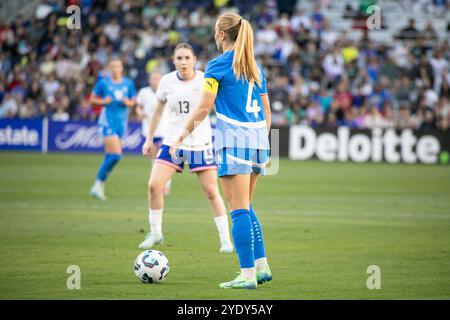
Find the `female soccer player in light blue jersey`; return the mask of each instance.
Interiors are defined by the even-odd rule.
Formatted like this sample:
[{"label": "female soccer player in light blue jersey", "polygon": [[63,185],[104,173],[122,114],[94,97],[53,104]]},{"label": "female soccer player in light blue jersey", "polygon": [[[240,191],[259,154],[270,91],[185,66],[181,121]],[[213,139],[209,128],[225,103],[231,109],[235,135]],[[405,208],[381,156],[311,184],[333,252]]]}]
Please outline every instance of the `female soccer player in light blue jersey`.
[{"label": "female soccer player in light blue jersey", "polygon": [[218,174],[221,178],[224,194],[228,202],[233,224],[232,234],[241,269],[239,276],[234,280],[220,284],[220,288],[255,289],[260,284],[272,280],[272,275],[267,263],[261,227],[251,203],[258,176],[264,173],[264,165],[268,159],[269,147],[268,134],[270,126],[270,106],[267,92],[265,76],[262,69],[255,61],[253,50],[253,33],[250,23],[235,13],[224,13],[218,19],[215,26],[215,38],[218,49],[224,53],[210,61],[205,70],[203,90],[198,107],[193,113],[169,153],[176,158],[176,150],[183,141],[208,114],[215,102],[217,117],[215,147],[218,170]]},{"label": "female soccer player in light blue jersey", "polygon": [[134,107],[136,91],[132,80],[123,76],[123,67],[122,63],[118,58],[110,61],[108,66],[111,76],[100,79],[94,86],[91,103],[103,106],[98,122],[103,138],[105,149],[105,156],[103,161],[99,168],[95,182],[91,190],[91,195],[95,198],[105,200],[104,187],[105,182],[115,165],[120,161],[122,153],[121,140],[126,131],[128,119],[129,108]]}]

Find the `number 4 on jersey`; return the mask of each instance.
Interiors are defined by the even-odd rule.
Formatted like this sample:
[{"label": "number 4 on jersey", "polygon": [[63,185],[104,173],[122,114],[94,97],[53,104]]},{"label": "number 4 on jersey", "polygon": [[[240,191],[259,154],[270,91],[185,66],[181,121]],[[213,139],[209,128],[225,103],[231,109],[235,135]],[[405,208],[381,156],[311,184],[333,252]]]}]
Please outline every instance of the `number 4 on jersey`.
[{"label": "number 4 on jersey", "polygon": [[251,83],[249,84],[248,93],[246,107],[246,112],[250,113],[254,113],[255,118],[258,119],[258,114],[261,110],[261,108],[258,104],[258,101],[255,99],[252,100],[253,85],[253,83]]}]

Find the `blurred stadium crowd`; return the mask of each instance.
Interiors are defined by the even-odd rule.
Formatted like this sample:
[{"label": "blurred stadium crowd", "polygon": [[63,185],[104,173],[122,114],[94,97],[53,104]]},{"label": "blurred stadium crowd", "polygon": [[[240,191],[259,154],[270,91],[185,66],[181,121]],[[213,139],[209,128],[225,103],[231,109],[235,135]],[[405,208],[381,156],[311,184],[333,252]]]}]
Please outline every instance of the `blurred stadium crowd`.
[{"label": "blurred stadium crowd", "polygon": [[[327,17],[327,12],[333,5],[333,1],[315,1],[313,10],[304,10],[300,4],[304,1],[255,1],[251,0],[231,1],[224,0],[206,1],[72,0],[62,1],[42,1],[31,18],[20,17],[9,24],[0,24],[0,118],[29,118],[46,116],[54,120],[85,119],[95,120],[100,108],[89,104],[89,97],[95,80],[105,72],[104,68],[110,58],[116,56],[123,60],[128,76],[134,80],[138,89],[147,85],[148,73],[157,70],[164,73],[174,70],[170,58],[175,44],[188,41],[194,48],[198,58],[197,68],[204,69],[207,61],[218,54],[215,45],[213,28],[217,16],[223,10],[235,10],[249,19],[254,25],[255,37],[255,55],[266,71],[275,127],[295,124],[306,124],[316,127],[348,126],[354,128],[390,127],[423,129],[438,128],[448,131],[450,120],[450,58],[449,29],[436,31],[432,19],[449,13],[450,3],[445,0],[398,1],[406,8],[414,7],[432,16],[424,28],[416,27],[414,17],[400,30],[391,30],[395,35],[389,42],[376,42],[370,36],[377,31],[365,28],[368,7],[378,1],[370,0],[349,1],[342,12],[342,19],[361,21],[360,39],[348,38],[348,30],[333,27]],[[81,30],[69,30],[66,25],[66,7],[73,4],[81,6]],[[390,28],[386,24],[382,12],[382,28]],[[380,5],[383,11],[383,0]]]}]

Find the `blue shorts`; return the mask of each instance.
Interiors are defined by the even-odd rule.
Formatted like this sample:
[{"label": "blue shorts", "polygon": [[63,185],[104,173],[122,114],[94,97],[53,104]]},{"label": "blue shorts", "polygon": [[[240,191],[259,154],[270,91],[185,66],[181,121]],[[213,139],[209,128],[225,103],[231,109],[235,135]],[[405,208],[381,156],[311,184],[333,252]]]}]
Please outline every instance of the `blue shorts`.
[{"label": "blue shorts", "polygon": [[218,177],[239,174],[247,174],[254,173],[264,175],[266,163],[269,158],[269,150],[238,148],[224,148],[217,151],[216,160],[218,168]]},{"label": "blue shorts", "polygon": [[156,157],[155,162],[162,163],[173,167],[179,172],[183,171],[185,161],[189,166],[191,172],[195,172],[212,169],[217,169],[217,166],[214,160],[214,153],[212,148],[200,151],[193,151],[178,149],[176,153],[177,157],[176,159],[172,159],[169,152],[170,146],[163,144],[160,148]]},{"label": "blue shorts", "polygon": [[160,145],[162,144],[163,138],[161,137],[154,137],[153,140],[153,144]]},{"label": "blue shorts", "polygon": [[99,130],[100,130],[102,136],[105,138],[105,137],[117,135],[120,139],[121,138],[124,136],[126,129],[126,127],[122,126],[100,126]]}]

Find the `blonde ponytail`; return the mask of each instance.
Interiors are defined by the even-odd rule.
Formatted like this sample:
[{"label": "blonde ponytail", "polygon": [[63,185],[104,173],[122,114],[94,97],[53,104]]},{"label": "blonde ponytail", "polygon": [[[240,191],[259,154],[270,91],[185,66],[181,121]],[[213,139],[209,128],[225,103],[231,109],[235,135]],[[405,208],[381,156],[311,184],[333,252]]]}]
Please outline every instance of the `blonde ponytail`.
[{"label": "blonde ponytail", "polygon": [[254,40],[252,27],[248,21],[235,13],[224,13],[219,17],[218,22],[219,29],[227,33],[231,41],[235,41],[234,48],[234,56],[232,64],[233,71],[237,79],[243,78],[246,81],[250,83],[256,82],[259,87],[261,87],[261,73],[254,57],[254,53],[253,44]]}]

